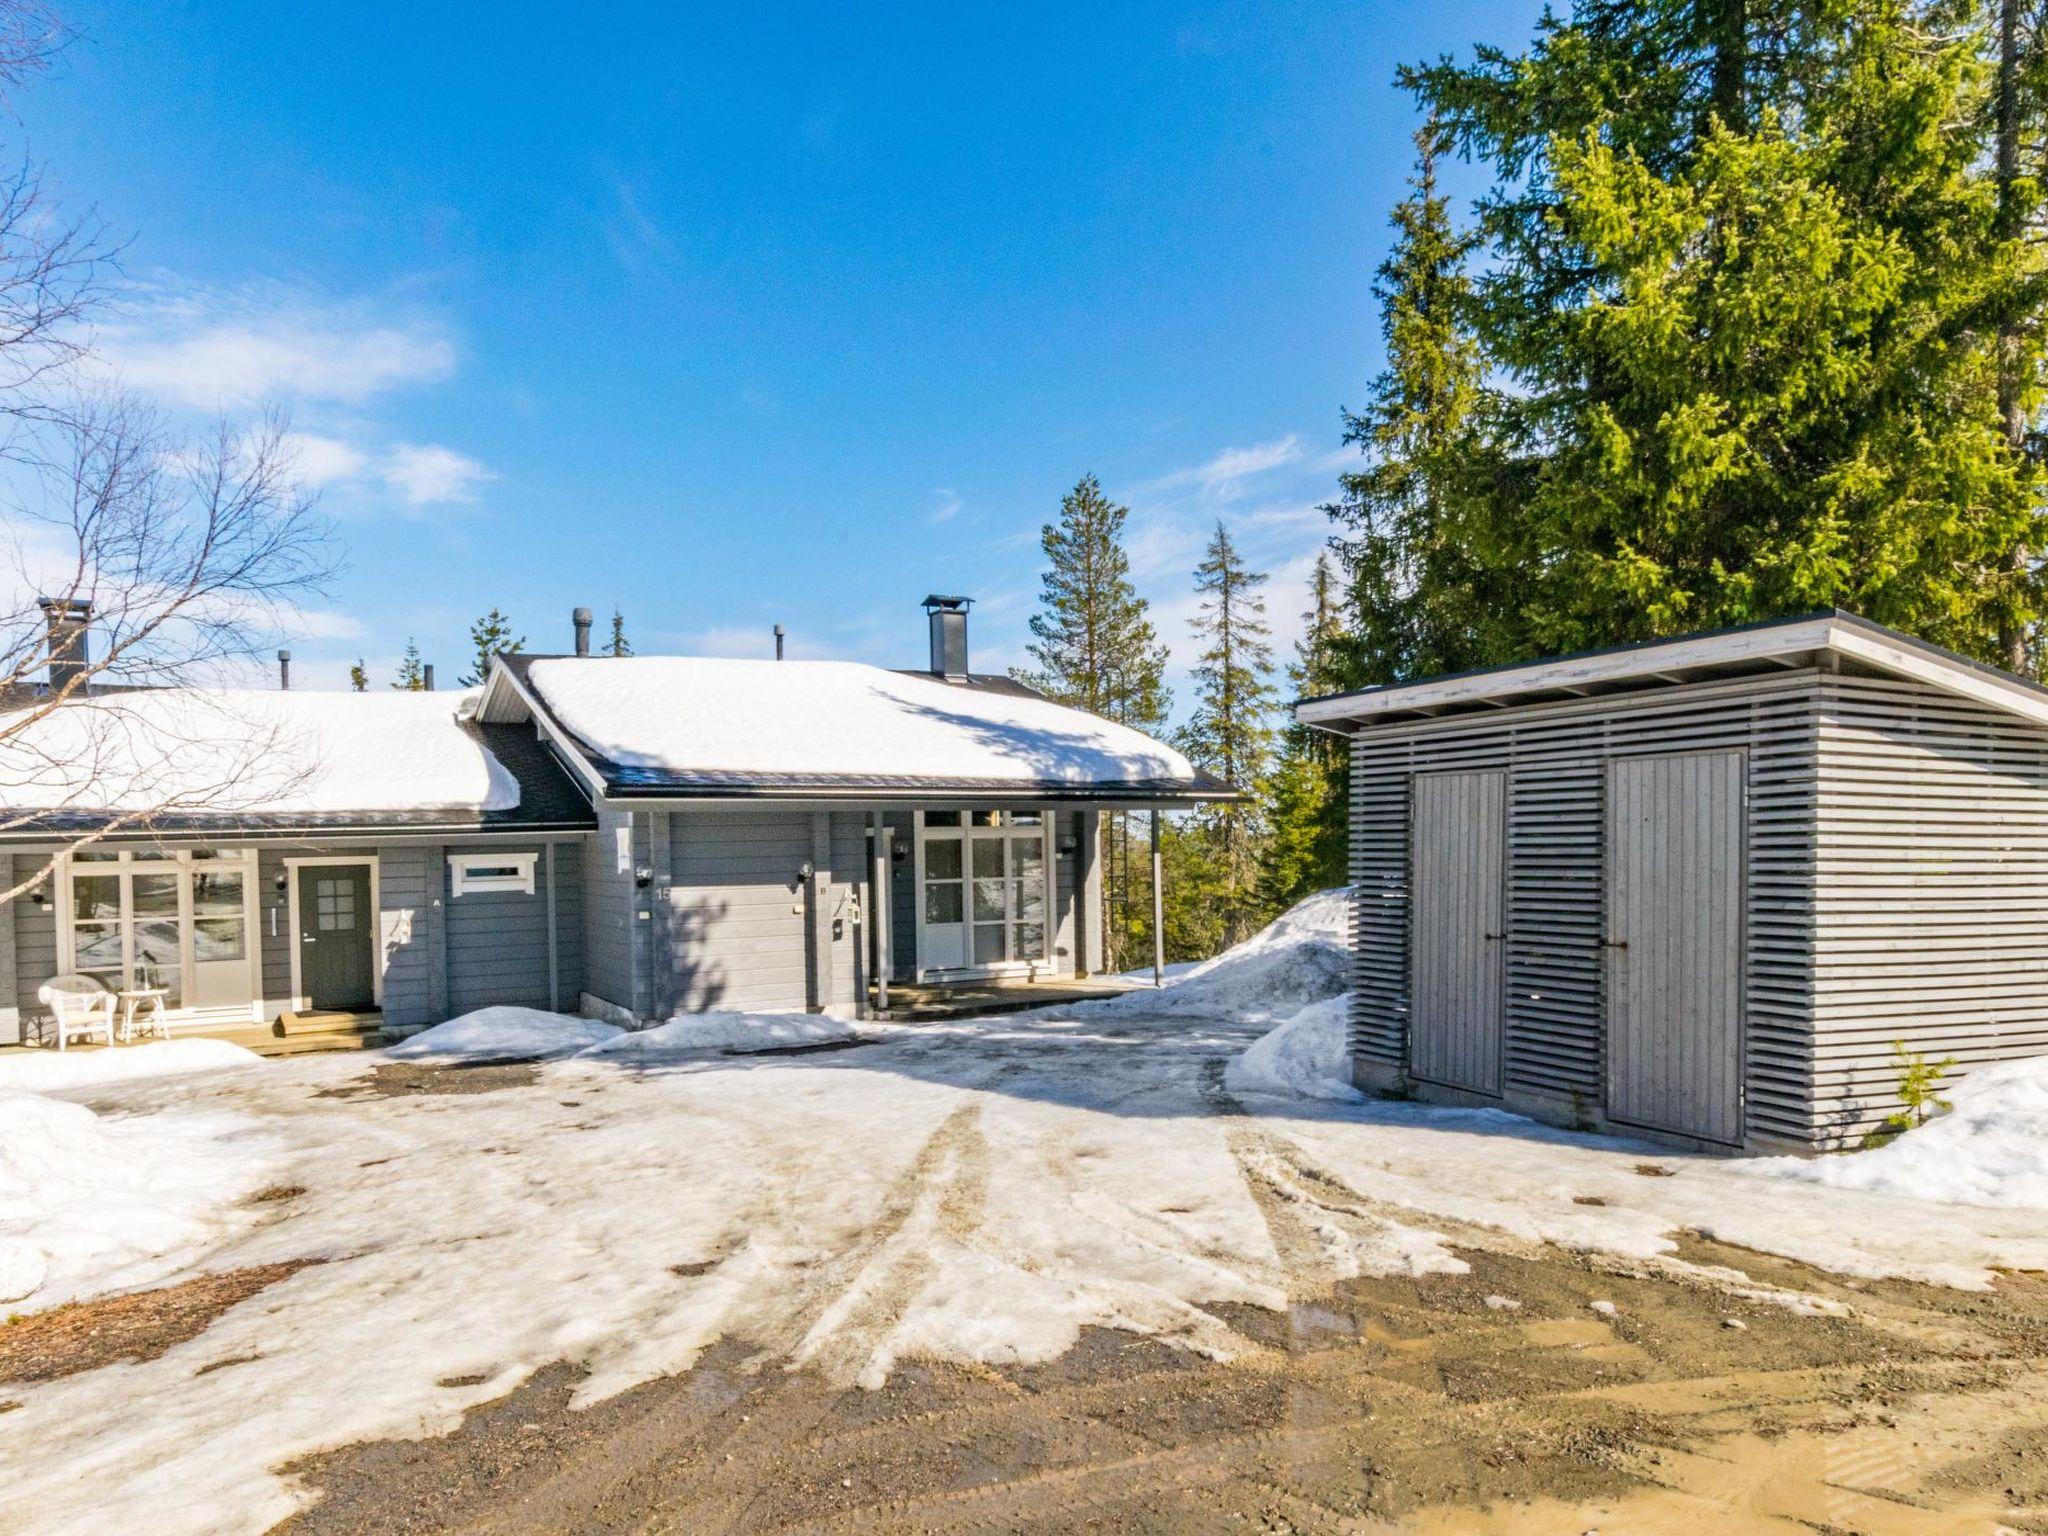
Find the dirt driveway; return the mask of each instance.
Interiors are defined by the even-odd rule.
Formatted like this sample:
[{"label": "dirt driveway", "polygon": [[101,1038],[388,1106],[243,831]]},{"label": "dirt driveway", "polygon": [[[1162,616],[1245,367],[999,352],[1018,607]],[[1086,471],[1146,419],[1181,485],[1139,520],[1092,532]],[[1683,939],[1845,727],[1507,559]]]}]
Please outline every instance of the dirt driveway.
[{"label": "dirt driveway", "polygon": [[453,1436],[351,1447],[295,1469],[324,1497],[287,1528],[295,1532],[1170,1532],[1320,1531],[1808,1533],[1920,1536],[2048,1529],[2048,1280],[2010,1275],[1990,1297],[1902,1283],[1843,1284],[1804,1267],[1694,1241],[1684,1256],[1852,1305],[1855,1317],[1807,1316],[1704,1286],[1552,1250],[1521,1258],[1465,1249],[1469,1275],[1357,1280],[1285,1314],[1236,1307],[1227,1316],[1248,1347],[1227,1366],[1135,1335],[1091,1329],[1071,1352],[1047,1365],[1001,1370],[909,1363],[881,1391],[837,1390],[736,1344],[721,1345],[695,1367],[579,1412],[566,1407],[576,1373],[558,1366],[470,1416]]}]

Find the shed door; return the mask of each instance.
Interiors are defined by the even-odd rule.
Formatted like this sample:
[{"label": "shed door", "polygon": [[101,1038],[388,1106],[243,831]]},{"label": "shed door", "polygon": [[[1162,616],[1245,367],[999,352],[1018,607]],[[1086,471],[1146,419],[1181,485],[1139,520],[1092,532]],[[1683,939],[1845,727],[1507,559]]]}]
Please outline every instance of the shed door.
[{"label": "shed door", "polygon": [[1506,774],[1496,771],[1419,774],[1414,781],[1413,838],[1411,1073],[1429,1082],[1486,1094],[1500,1093],[1503,984]]},{"label": "shed door", "polygon": [[1741,1141],[1745,810],[1744,755],[1728,751],[1617,759],[1610,764],[1608,807],[1607,1109],[1614,1120],[1724,1143]]}]

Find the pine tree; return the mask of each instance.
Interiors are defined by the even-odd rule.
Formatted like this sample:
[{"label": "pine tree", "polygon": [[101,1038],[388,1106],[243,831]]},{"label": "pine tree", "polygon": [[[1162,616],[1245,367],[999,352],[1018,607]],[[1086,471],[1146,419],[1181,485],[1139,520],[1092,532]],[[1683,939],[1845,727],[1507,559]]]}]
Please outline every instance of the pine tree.
[{"label": "pine tree", "polygon": [[1460,515],[1458,542],[1513,593],[1512,622],[1472,660],[1625,641],[1840,604],[1988,659],[2038,614],[2041,478],[2000,409],[2000,348],[2031,419],[2042,333],[2040,259],[2000,221],[1993,148],[1979,132],[1996,49],[1984,17],[1964,6],[1877,0],[1818,6],[1786,0],[1582,0],[1566,18],[1547,15],[1526,54],[1483,50],[1469,65],[1446,61],[1406,74],[1452,147],[1492,167],[1498,184],[1479,206],[1484,259],[1472,311],[1485,364],[1502,376],[1480,423],[1479,488]]},{"label": "pine tree", "polygon": [[1328,683],[1353,688],[1462,669],[1515,649],[1515,605],[1490,520],[1499,459],[1485,429],[1492,407],[1481,349],[1471,330],[1476,296],[1465,266],[1476,237],[1456,231],[1435,174],[1443,133],[1432,124],[1416,134],[1417,164],[1412,193],[1394,212],[1395,243],[1375,282],[1387,360],[1364,411],[1344,413],[1345,441],[1366,455],[1366,465],[1342,477],[1342,498],[1326,510],[1350,531],[1337,547],[1345,565],[1354,630],[1331,655]]},{"label": "pine tree", "polygon": [[426,686],[423,659],[415,640],[409,636],[397,672],[397,679],[391,684],[392,688],[401,691],[424,691]]},{"label": "pine tree", "polygon": [[[1339,737],[1298,724],[1290,724],[1283,733],[1280,757],[1268,783],[1265,808],[1266,828],[1260,851],[1259,898],[1263,917],[1275,915],[1310,893],[1345,883],[1348,854],[1348,760]],[[1311,578],[1311,604],[1287,675],[1297,699],[1337,691],[1343,686],[1338,669],[1346,637],[1339,618],[1335,576],[1327,550],[1319,553]]]},{"label": "pine tree", "polygon": [[614,657],[625,657],[633,655],[633,649],[625,634],[622,612],[616,606],[611,617],[611,632],[607,653]]},{"label": "pine tree", "polygon": [[[1195,708],[1181,735],[1184,751],[1200,767],[1255,795],[1263,792],[1274,741],[1272,658],[1262,590],[1267,575],[1249,569],[1244,563],[1221,521],[1195,574],[1200,607],[1190,626],[1202,646],[1193,674],[1196,691]],[[1227,803],[1206,809],[1197,816],[1212,854],[1213,880],[1225,944],[1238,943],[1256,927],[1260,909],[1257,893],[1259,812],[1255,804]]]},{"label": "pine tree", "polygon": [[368,675],[364,659],[359,656],[349,669],[349,680],[352,691],[362,693],[367,691],[368,683]]},{"label": "pine tree", "polygon": [[[1041,544],[1047,563],[1042,579],[1040,611],[1029,620],[1034,639],[1027,648],[1039,670],[1019,670],[1017,677],[1049,697],[1140,730],[1157,730],[1164,724],[1171,700],[1163,679],[1167,653],[1149,619],[1147,605],[1130,581],[1128,557],[1121,540],[1129,509],[1106,498],[1095,476],[1086,474],[1062,500],[1058,520],[1042,527]],[[1122,969],[1149,936],[1150,900],[1134,892],[1134,866],[1150,857],[1134,850],[1130,816],[1119,812],[1105,817],[1100,855],[1105,865],[1103,927],[1111,970]]]},{"label": "pine tree", "polygon": [[515,653],[523,650],[526,641],[523,636],[514,637],[509,619],[495,607],[472,623],[470,634],[475,656],[474,671],[460,680],[464,686],[478,686],[488,678],[493,658],[502,653]]}]

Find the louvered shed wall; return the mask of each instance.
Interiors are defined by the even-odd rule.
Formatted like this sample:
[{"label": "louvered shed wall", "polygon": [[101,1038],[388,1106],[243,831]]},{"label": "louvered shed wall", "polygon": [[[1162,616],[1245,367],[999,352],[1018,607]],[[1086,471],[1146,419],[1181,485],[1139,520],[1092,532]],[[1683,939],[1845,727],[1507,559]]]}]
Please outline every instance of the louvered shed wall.
[{"label": "louvered shed wall", "polygon": [[1819,901],[1816,935],[1815,1134],[1823,1139],[1856,1138],[1896,1107],[1894,1039],[1932,1059],[1953,1054],[1963,1070],[2048,1050],[2048,732],[2010,715],[1917,683],[1836,676],[1825,681],[1820,734]]},{"label": "louvered shed wall", "polygon": [[1806,1082],[1813,898],[1810,874],[1820,673],[1788,670],[1783,674],[1363,729],[1353,738],[1352,876],[1358,888],[1352,1042],[1355,1058],[1364,1065],[1404,1072],[1409,1001],[1409,786],[1416,771],[1500,767],[1509,772],[1507,966],[1504,1084],[1508,1095],[1600,1111],[1604,1100],[1602,975],[1605,763],[1617,755],[1729,748],[1745,749],[1749,806],[1746,986],[1746,1121],[1749,1135],[1807,1140],[1812,1122]]}]

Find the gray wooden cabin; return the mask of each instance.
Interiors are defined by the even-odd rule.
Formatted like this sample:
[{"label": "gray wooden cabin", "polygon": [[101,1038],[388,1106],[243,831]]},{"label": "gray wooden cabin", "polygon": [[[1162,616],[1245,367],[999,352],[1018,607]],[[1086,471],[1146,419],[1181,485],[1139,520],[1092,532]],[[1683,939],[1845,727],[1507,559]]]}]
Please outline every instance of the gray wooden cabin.
[{"label": "gray wooden cabin", "polygon": [[2048,690],[1894,631],[1839,612],[1304,701],[1300,721],[1350,736],[1356,975],[1350,1042],[1358,1084],[1446,1102],[1504,1105],[1554,1122],[1640,1131],[1706,1148],[1815,1150],[1853,1143],[1896,1108],[1893,1042],[1967,1069],[2048,1050]]},{"label": "gray wooden cabin", "polygon": [[[56,974],[87,973],[114,990],[150,986],[168,991],[171,1027],[257,1042],[272,1035],[404,1032],[499,1003],[644,1023],[695,1010],[865,1012],[888,1005],[888,985],[1023,983],[1085,976],[1102,968],[1097,828],[1104,808],[1184,807],[1237,793],[1203,773],[1057,772],[1076,755],[1098,764],[1102,721],[1054,705],[1007,678],[968,671],[965,599],[927,600],[931,667],[901,674],[866,667],[850,686],[906,676],[927,710],[980,741],[1008,742],[1017,700],[1036,712],[1017,771],[977,779],[764,764],[741,771],[655,770],[616,763],[562,722],[535,665],[556,662],[572,686],[612,669],[675,660],[590,656],[588,610],[576,610],[576,650],[560,657],[500,656],[482,693],[436,714],[442,745],[490,766],[517,787],[504,805],[388,805],[376,810],[164,810],[107,832],[103,813],[6,811],[0,784],[0,874],[24,881],[56,859],[40,887],[0,908],[0,1045],[48,1037],[38,988]],[[326,719],[341,718],[350,750],[377,756],[391,695],[336,706],[327,695]],[[53,677],[90,620],[66,607],[61,621],[78,629],[52,638]],[[1142,760],[1184,762],[1166,748],[1126,732]]]}]

